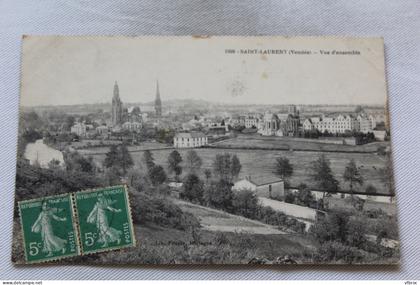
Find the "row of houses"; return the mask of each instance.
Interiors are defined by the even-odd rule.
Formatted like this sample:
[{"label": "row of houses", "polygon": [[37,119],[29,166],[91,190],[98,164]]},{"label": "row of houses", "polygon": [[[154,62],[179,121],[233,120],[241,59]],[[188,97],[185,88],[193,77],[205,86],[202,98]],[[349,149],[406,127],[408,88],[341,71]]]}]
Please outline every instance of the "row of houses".
[{"label": "row of houses", "polygon": [[368,116],[365,114],[360,114],[356,117],[349,115],[341,115],[341,114],[336,117],[314,117],[305,119],[302,125],[304,131],[308,131],[317,130],[321,132],[338,133],[344,133],[350,131],[355,131],[365,133],[372,132],[375,127],[377,123],[376,119],[372,115]]},{"label": "row of houses", "polygon": [[320,132],[327,132],[335,134],[342,134],[351,131],[366,133],[373,132],[378,123],[384,123],[384,116],[360,114],[356,116],[339,114],[338,116],[334,117],[320,116],[316,117],[304,118],[300,117],[298,112],[294,111],[294,112],[279,114],[271,113],[247,115],[248,116],[233,116],[226,120],[226,125],[233,127],[257,128],[259,133],[264,136],[295,136],[302,131],[310,131],[317,130]]},{"label": "row of houses", "polygon": [[118,132],[123,130],[127,130],[131,132],[140,132],[144,125],[142,122],[134,121],[128,121],[121,124],[122,125],[117,125],[113,127],[106,125],[101,125],[96,127],[91,124],[87,124],[83,122],[77,122],[71,127],[70,132],[75,134],[81,137],[92,137],[96,135],[99,135],[104,137],[108,137],[111,131]]}]

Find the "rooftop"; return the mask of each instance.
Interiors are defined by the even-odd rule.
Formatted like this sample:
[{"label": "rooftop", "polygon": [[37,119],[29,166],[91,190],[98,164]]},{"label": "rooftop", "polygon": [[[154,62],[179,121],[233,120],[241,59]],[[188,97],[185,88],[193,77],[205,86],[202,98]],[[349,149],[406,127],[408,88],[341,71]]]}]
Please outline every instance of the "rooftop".
[{"label": "rooftop", "polygon": [[200,132],[192,132],[188,133],[187,132],[183,133],[177,133],[175,136],[175,137],[180,138],[197,138],[206,137],[206,135],[204,133]]},{"label": "rooftop", "polygon": [[271,176],[255,176],[257,177],[250,176],[246,176],[242,179],[239,180],[247,180],[256,185],[257,186],[261,186],[263,185],[276,183],[284,181],[280,178],[275,176],[269,175]]}]

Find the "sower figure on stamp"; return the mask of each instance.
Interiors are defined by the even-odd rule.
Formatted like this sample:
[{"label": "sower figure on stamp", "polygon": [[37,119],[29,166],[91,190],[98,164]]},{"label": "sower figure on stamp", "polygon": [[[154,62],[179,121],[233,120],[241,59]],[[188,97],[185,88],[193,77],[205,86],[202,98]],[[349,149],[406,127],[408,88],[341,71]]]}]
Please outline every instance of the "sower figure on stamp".
[{"label": "sower figure on stamp", "polygon": [[96,224],[98,232],[98,242],[103,243],[102,247],[107,247],[109,242],[117,242],[118,245],[121,242],[120,237],[122,232],[111,227],[110,227],[107,216],[107,210],[112,212],[117,213],[121,212],[121,209],[117,209],[110,206],[116,201],[110,201],[103,196],[103,194],[99,194],[97,201],[94,207],[87,218],[88,223]]},{"label": "sower figure on stamp", "polygon": [[43,244],[43,252],[46,252],[48,257],[52,256],[54,252],[60,251],[64,254],[66,250],[66,245],[67,241],[62,239],[55,235],[53,230],[52,223],[52,219],[59,221],[66,221],[66,217],[62,218],[54,215],[61,211],[56,208],[50,208],[45,200],[42,204],[42,210],[34,224],[32,226],[31,231],[35,233],[41,233],[42,240]]}]

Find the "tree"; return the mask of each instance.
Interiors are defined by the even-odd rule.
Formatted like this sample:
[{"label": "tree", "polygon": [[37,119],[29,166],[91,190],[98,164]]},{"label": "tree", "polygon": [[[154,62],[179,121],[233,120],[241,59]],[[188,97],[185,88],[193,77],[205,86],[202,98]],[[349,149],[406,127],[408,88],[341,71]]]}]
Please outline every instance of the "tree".
[{"label": "tree", "polygon": [[317,219],[314,224],[310,227],[309,231],[317,240],[321,244],[328,241],[338,241],[343,243],[346,242],[347,236],[347,224],[349,220],[348,213],[342,212],[333,212],[331,211],[324,217]]},{"label": "tree", "polygon": [[356,105],[355,112],[356,113],[361,113],[363,110],[362,106],[358,105],[357,107]]},{"label": "tree", "polygon": [[343,179],[348,182],[349,182],[350,189],[350,193],[353,194],[353,188],[355,184],[359,184],[361,187],[363,184],[363,179],[353,158],[349,162],[346,167],[343,175]]},{"label": "tree", "polygon": [[165,182],[167,178],[166,174],[162,166],[158,165],[154,165],[153,167],[149,169],[148,173],[152,184],[155,186],[156,186]]},{"label": "tree", "polygon": [[213,163],[213,173],[221,180],[230,181],[231,169],[231,163],[230,154],[226,153],[224,154],[217,154]]},{"label": "tree", "polygon": [[120,166],[122,169],[124,175],[126,174],[128,169],[132,167],[134,164],[133,160],[130,153],[129,152],[127,147],[125,144],[121,144],[119,148],[120,160]]},{"label": "tree", "polygon": [[105,168],[109,168],[113,166],[119,160],[118,155],[118,145],[112,145],[110,148],[110,149],[106,154],[103,164]]},{"label": "tree", "polygon": [[60,161],[56,159],[52,159],[48,164],[48,168],[52,170],[62,169],[60,167]]},{"label": "tree", "polygon": [[152,154],[150,150],[145,150],[143,154],[143,158],[144,162],[145,163],[148,170],[152,169],[155,165],[154,159]]},{"label": "tree", "polygon": [[171,152],[168,158],[168,169],[170,174],[173,173],[175,173],[175,177],[177,181],[179,180],[179,176],[182,172],[182,168],[180,165],[181,161],[182,163],[182,158],[178,151],[175,150]]},{"label": "tree", "polygon": [[107,168],[113,167],[118,169],[121,175],[125,175],[126,174],[128,169],[132,167],[134,164],[131,155],[128,150],[126,144],[121,144],[123,145],[112,145],[109,152],[106,155],[104,162],[104,166]]},{"label": "tree", "polygon": [[72,116],[67,116],[65,121],[65,125],[64,126],[66,130],[70,131],[71,127],[73,126],[75,122],[75,118]]},{"label": "tree", "polygon": [[312,174],[311,173],[312,178],[316,183],[318,188],[324,192],[324,198],[326,193],[337,193],[338,189],[339,182],[335,178],[332,172],[330,165],[330,161],[322,153],[316,161],[313,161],[311,166]]},{"label": "tree", "polygon": [[215,208],[224,210],[232,213],[233,205],[232,207],[233,194],[232,189],[232,184],[224,180],[220,180],[220,181],[212,183],[205,188],[204,195],[204,200],[207,205]]},{"label": "tree", "polygon": [[191,173],[186,176],[183,183],[183,189],[182,187],[181,197],[194,203],[200,203],[200,205],[203,201],[203,191],[204,193],[203,183],[196,174]]},{"label": "tree", "polygon": [[87,158],[80,154],[76,151],[71,151],[73,152],[64,152],[63,155],[65,163],[66,170],[69,171],[75,171],[89,173],[94,173],[96,168],[94,164],[93,159],[91,156]]},{"label": "tree", "polygon": [[189,170],[190,173],[197,172],[198,172],[202,165],[202,160],[198,155],[195,150],[189,150],[186,155],[186,166]]},{"label": "tree", "polygon": [[377,192],[376,186],[375,188],[373,185],[369,184],[366,188],[366,194],[370,195],[378,193]]},{"label": "tree", "polygon": [[204,172],[204,174],[206,178],[206,179],[207,184],[209,180],[212,176],[211,170],[209,169],[205,169]]},{"label": "tree", "polygon": [[225,154],[217,154],[213,163],[213,172],[220,180],[224,180],[228,182],[232,182],[235,178],[237,178],[240,172],[242,167],[238,157],[236,155],[232,155],[228,153],[223,153]]},{"label": "tree", "polygon": [[365,218],[360,216],[350,218],[347,225],[347,234],[346,241],[348,245],[355,247],[362,248],[366,245],[367,239],[366,240],[367,228],[366,220]]},{"label": "tree", "polygon": [[238,214],[247,218],[255,219],[257,215],[259,208],[258,198],[257,197],[253,191],[246,189],[242,189],[242,190],[235,192],[234,195],[232,203],[235,210],[235,214]]},{"label": "tree", "polygon": [[127,181],[130,188],[134,189],[140,192],[144,192],[149,190],[150,186],[150,182],[148,178],[145,174],[141,172],[137,169],[135,170],[133,169],[128,172],[127,177]]},{"label": "tree", "polygon": [[274,173],[279,176],[279,177],[285,181],[287,181],[289,177],[291,177],[293,173],[293,167],[290,163],[288,158],[284,157],[280,157],[276,159],[276,160]]},{"label": "tree", "polygon": [[231,166],[230,170],[231,178],[232,180],[237,178],[239,174],[242,167],[239,159],[235,153],[232,157],[231,162]]}]

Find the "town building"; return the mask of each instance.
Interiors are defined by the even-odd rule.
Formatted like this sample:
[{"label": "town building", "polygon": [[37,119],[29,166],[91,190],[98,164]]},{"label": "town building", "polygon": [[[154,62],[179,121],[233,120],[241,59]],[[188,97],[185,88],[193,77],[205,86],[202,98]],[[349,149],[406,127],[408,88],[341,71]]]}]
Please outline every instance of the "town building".
[{"label": "town building", "polygon": [[259,177],[251,178],[251,176],[247,176],[243,179],[239,180],[233,185],[232,190],[238,191],[249,190],[255,193],[257,196],[271,198],[283,198],[285,193],[284,188],[284,182],[282,179],[275,177],[268,178],[266,177]]},{"label": "town building", "polygon": [[373,130],[373,134],[374,134],[376,140],[383,141],[385,141],[387,137],[387,135],[386,131],[380,130]]},{"label": "town building", "polygon": [[311,131],[315,129],[315,125],[313,124],[311,119],[310,118],[306,118],[308,119],[305,119],[302,125],[304,131]]},{"label": "town building", "polygon": [[244,116],[235,115],[228,119],[228,126],[229,124],[232,128],[241,127],[245,127],[245,125],[246,117]]},{"label": "town building", "polygon": [[107,138],[109,135],[109,127],[105,125],[100,125],[102,126],[98,126],[96,129],[97,134],[98,134],[104,138]]},{"label": "town building", "polygon": [[73,133],[79,136],[86,136],[87,129],[86,125],[83,122],[79,122],[77,123],[71,127],[71,133]]},{"label": "town building", "polygon": [[300,120],[298,115],[289,114],[284,122],[284,124],[281,124],[281,129],[284,137],[285,136],[296,136],[298,133]]},{"label": "town building", "polygon": [[125,121],[132,122],[136,122],[140,123],[144,120],[143,119],[141,112],[140,107],[136,106],[134,107],[129,107],[127,110],[127,120]]},{"label": "town building", "polygon": [[249,116],[245,117],[245,123],[244,121],[245,127],[246,128],[256,128],[258,127],[259,119],[257,116]]},{"label": "town building", "polygon": [[358,130],[363,133],[365,133],[372,132],[373,128],[372,126],[372,122],[370,118],[366,115],[365,114],[361,114],[357,116],[358,126]]},{"label": "town building", "polygon": [[263,118],[261,127],[259,130],[260,134],[264,136],[275,136],[279,129],[280,121],[277,115],[275,114],[270,113],[266,113]]},{"label": "town building", "polygon": [[177,133],[174,138],[174,147],[177,148],[189,148],[200,147],[208,144],[208,139],[206,135],[204,133],[200,132],[190,132],[186,133]]},{"label": "town building", "polygon": [[142,123],[134,121],[135,122],[126,121],[128,122],[123,123],[122,125],[122,129],[127,130],[134,132],[140,132],[140,131],[142,128]]}]

